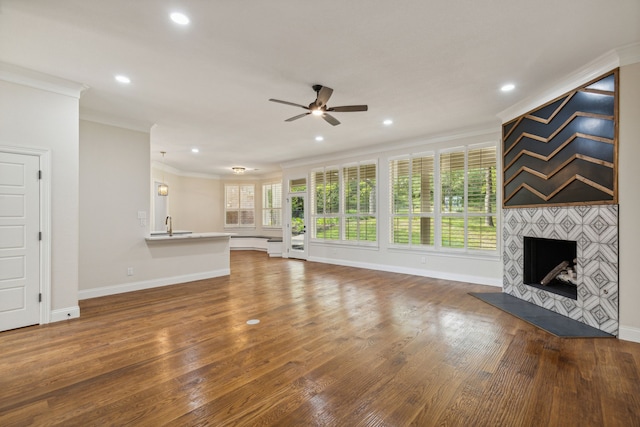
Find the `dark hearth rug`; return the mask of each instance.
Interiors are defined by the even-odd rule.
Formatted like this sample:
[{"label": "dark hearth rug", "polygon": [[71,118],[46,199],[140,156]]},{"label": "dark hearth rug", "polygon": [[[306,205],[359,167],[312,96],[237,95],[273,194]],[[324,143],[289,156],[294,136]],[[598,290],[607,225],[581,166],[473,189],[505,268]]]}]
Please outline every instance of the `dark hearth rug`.
[{"label": "dark hearth rug", "polygon": [[468,293],[471,295],[487,303],[546,331],[556,336],[566,338],[613,338],[614,336],[595,328],[585,324],[513,296],[502,292],[493,292],[491,293]]}]

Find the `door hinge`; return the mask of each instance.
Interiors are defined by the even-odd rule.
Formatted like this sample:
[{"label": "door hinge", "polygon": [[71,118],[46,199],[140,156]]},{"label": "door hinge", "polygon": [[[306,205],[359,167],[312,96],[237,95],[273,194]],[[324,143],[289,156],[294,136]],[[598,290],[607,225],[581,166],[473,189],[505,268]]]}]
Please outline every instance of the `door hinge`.
[{"label": "door hinge", "polygon": [[41,230],[38,234],[38,240],[41,241],[42,239],[42,234]]},{"label": "door hinge", "polygon": [[39,293],[39,295],[38,302],[42,302],[42,293]]},{"label": "door hinge", "polygon": [[38,179],[41,180],[42,178],[42,172],[40,169],[38,172]]}]

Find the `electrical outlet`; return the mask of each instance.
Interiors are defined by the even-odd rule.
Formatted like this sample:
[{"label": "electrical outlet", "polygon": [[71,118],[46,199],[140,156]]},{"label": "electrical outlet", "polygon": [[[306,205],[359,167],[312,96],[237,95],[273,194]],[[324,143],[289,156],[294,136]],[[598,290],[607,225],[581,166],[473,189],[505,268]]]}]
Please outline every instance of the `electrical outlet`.
[{"label": "electrical outlet", "polygon": [[127,274],[128,276],[132,276],[134,273],[133,267],[128,267],[127,270]]},{"label": "electrical outlet", "polygon": [[420,263],[425,264],[426,262],[426,257],[422,256],[420,260]]}]

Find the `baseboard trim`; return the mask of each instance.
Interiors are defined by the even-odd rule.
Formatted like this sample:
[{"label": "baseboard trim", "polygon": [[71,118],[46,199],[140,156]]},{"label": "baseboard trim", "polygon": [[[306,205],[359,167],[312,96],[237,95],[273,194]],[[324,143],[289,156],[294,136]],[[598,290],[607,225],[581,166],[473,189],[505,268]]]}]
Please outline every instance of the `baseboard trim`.
[{"label": "baseboard trim", "polygon": [[502,287],[502,279],[495,279],[483,277],[459,274],[455,274],[438,271],[386,265],[360,262],[354,262],[350,261],[319,257],[310,257],[307,261],[353,267],[404,274],[440,279],[478,284],[498,287]]},{"label": "baseboard trim", "polygon": [[640,344],[640,328],[638,328],[627,326],[620,325],[618,333],[618,338],[623,340],[635,342]]},{"label": "baseboard trim", "polygon": [[135,291],[176,284],[230,275],[230,268],[222,269],[190,274],[149,280],[108,286],[92,289],[80,290],[78,294],[79,300],[111,295]]},{"label": "baseboard trim", "polygon": [[267,252],[267,248],[260,247],[254,246],[243,246],[241,247],[230,247],[231,252],[232,251],[239,250],[254,251],[258,251]]},{"label": "baseboard trim", "polygon": [[80,310],[79,306],[70,307],[61,309],[53,310],[51,312],[50,318],[50,322],[55,322],[72,319],[80,317]]}]

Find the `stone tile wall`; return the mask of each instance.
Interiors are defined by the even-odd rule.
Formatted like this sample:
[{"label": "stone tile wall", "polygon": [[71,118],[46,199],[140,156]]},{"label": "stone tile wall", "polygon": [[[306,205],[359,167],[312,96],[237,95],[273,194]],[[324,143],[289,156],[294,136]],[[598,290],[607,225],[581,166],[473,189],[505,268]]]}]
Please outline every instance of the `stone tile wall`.
[{"label": "stone tile wall", "polygon": [[[594,205],[592,206],[547,207],[503,209],[502,228],[503,250],[503,288],[504,292],[617,336],[619,323],[618,306],[618,205]],[[575,300],[523,284],[524,246],[523,237],[532,237],[567,240],[577,241],[577,300]]]}]

